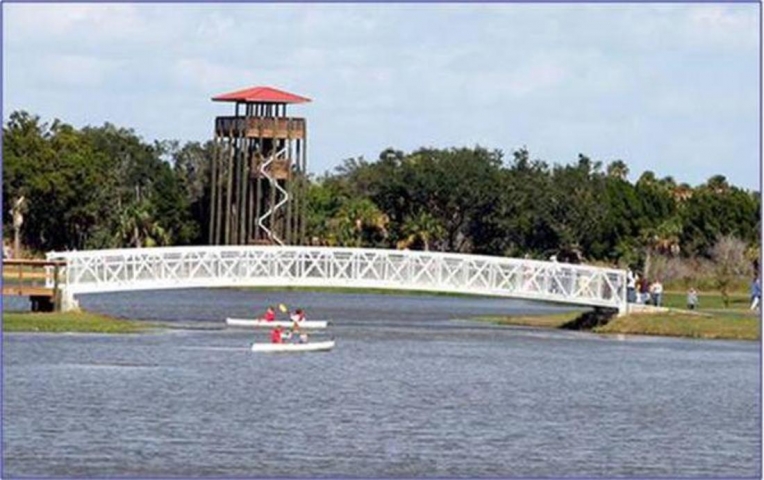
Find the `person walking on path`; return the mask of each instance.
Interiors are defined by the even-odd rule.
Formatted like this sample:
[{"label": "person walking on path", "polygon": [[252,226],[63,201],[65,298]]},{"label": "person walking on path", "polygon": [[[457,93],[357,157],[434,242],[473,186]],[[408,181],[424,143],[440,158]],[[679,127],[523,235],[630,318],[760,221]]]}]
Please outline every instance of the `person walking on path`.
[{"label": "person walking on path", "polygon": [[697,292],[694,288],[690,288],[687,295],[687,308],[691,310],[695,310],[697,308],[698,304],[698,296]]},{"label": "person walking on path", "polygon": [[757,310],[760,304],[761,290],[760,280],[758,277],[753,280],[751,287],[751,303],[750,310]]}]

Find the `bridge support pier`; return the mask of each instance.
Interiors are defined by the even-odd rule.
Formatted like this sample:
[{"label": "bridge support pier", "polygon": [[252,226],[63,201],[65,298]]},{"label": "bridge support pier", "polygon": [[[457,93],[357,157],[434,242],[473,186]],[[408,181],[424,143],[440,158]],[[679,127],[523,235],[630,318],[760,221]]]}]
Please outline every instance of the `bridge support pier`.
[{"label": "bridge support pier", "polygon": [[61,297],[60,302],[60,310],[63,312],[68,312],[79,311],[80,309],[78,301],[74,297],[74,295],[69,292],[63,289],[60,293]]}]

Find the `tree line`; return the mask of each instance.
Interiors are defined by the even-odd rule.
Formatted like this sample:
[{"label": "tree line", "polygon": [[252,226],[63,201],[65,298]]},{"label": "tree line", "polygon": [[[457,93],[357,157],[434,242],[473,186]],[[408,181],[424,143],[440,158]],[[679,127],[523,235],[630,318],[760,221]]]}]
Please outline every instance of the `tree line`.
[{"label": "tree line", "polygon": [[[334,171],[310,178],[307,199],[307,243],[321,245],[414,249],[538,258],[556,257],[562,261],[600,263],[649,269],[668,258],[712,259],[721,239],[733,239],[744,247],[743,256],[753,262],[760,247],[760,194],[730,185],[723,175],[715,175],[696,187],[645,170],[634,184],[628,180],[629,168],[621,159],[604,164],[581,154],[570,164],[553,164],[532,157],[526,148],[517,149],[507,159],[502,151],[475,146],[443,149],[423,148],[408,153],[389,148],[371,162],[361,157],[344,160]],[[44,122],[38,116],[17,110],[3,125],[3,223],[6,236],[14,223],[9,205],[24,196],[22,242],[31,251],[201,244],[207,244],[209,205],[209,167],[213,152],[212,142],[145,141],[132,130],[109,124],[78,129],[60,121]]]}]

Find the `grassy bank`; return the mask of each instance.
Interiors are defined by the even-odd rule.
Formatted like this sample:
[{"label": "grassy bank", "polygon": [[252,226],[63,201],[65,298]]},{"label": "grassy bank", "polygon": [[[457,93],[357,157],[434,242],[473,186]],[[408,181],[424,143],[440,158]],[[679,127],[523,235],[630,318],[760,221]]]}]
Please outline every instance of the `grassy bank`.
[{"label": "grassy bank", "polygon": [[697,314],[674,310],[661,313],[645,313],[629,315],[613,319],[607,325],[596,327],[593,331],[597,333],[654,335],[714,339],[753,340],[760,340],[760,320],[758,316],[752,315],[737,315]]},{"label": "grassy bank", "polygon": [[103,315],[85,312],[47,313],[17,312],[7,312],[3,311],[3,332],[76,332],[99,333],[138,333],[146,331],[152,328],[152,324],[130,320],[117,319]]},{"label": "grassy bank", "polygon": [[[592,331],[596,333],[609,334],[652,335],[712,339],[749,340],[759,340],[761,324],[759,314],[743,310],[717,310],[694,312],[672,309],[667,312],[655,313],[636,313],[611,319],[606,325],[595,327]],[[502,325],[526,326],[542,328],[564,328],[574,322],[582,312],[570,312],[561,314],[547,315],[533,315],[502,317],[481,317],[476,320],[493,322]]]}]

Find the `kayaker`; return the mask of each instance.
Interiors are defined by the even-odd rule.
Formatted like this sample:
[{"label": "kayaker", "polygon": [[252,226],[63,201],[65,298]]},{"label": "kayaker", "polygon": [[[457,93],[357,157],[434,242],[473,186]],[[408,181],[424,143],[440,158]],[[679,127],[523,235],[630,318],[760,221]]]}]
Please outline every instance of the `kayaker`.
[{"label": "kayaker", "polygon": [[292,332],[298,332],[300,324],[305,320],[305,315],[303,309],[297,309],[290,317],[292,324]]},{"label": "kayaker", "polygon": [[282,330],[281,326],[277,326],[276,328],[272,330],[271,335],[271,343],[283,343],[282,340]]},{"label": "kayaker", "polygon": [[274,322],[276,317],[274,308],[271,306],[269,306],[265,313],[263,317],[264,320],[268,322]]},{"label": "kayaker", "polygon": [[300,323],[305,320],[305,314],[303,310],[301,309],[297,309],[291,316],[291,320],[295,323]]}]

